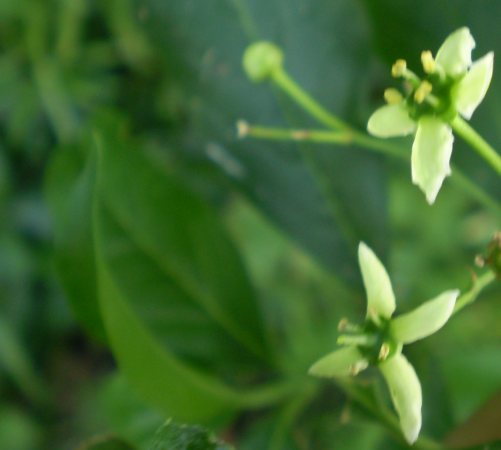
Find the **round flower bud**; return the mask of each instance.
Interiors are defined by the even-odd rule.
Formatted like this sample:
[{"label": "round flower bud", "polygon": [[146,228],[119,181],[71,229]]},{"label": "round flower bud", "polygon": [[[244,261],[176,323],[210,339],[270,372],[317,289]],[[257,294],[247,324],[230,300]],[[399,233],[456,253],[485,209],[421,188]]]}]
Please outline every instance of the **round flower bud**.
[{"label": "round flower bud", "polygon": [[262,41],[250,45],[246,50],[243,57],[243,67],[248,77],[255,82],[260,82],[265,80],[271,76],[274,71],[282,66],[283,60],[283,52],[276,46],[270,42]]}]

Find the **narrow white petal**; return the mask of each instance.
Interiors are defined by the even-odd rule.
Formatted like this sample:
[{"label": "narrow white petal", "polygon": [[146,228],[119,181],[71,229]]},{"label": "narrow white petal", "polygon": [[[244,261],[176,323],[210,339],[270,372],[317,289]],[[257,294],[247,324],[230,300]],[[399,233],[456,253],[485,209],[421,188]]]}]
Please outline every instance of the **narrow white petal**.
[{"label": "narrow white petal", "polygon": [[471,53],[475,46],[475,42],[468,28],[466,27],[462,27],[448,36],[438,51],[436,58],[436,62],[443,68],[448,75],[456,77],[465,73],[471,64]]},{"label": "narrow white petal", "polygon": [[374,112],[369,119],[367,127],[368,130],[372,135],[383,138],[408,135],[415,131],[416,125],[414,121],[409,117],[408,113],[403,104],[392,104],[381,107]]},{"label": "narrow white petal", "polygon": [[429,205],[434,202],[444,180],[451,173],[450,168],[450,161],[454,138],[450,127],[439,119],[432,117],[424,117],[419,120],[416,136],[412,147],[411,164],[412,180],[414,184],[418,185],[425,194]]},{"label": "narrow white petal", "polygon": [[365,243],[361,242],[358,249],[358,256],[364,284],[367,295],[367,316],[370,317],[375,315],[390,318],[396,308],[395,299],[390,279],[386,270],[381,262],[374,253]]},{"label": "narrow white petal", "polygon": [[368,362],[361,354],[355,346],[351,346],[342,348],[331,353],[322,358],[312,365],[309,370],[309,374],[320,377],[325,377],[329,378],[336,377],[345,377],[350,375],[354,375],[368,366]]},{"label": "narrow white petal", "polygon": [[410,312],[397,317],[391,321],[390,328],[392,335],[397,341],[405,344],[417,341],[434,333],[442,327],[449,319],[453,311],[455,303],[459,294],[459,290],[451,290],[443,293],[433,299],[426,302],[417,308]]},{"label": "narrow white petal", "polygon": [[465,119],[470,119],[473,113],[485,96],[491,82],[493,71],[494,52],[490,52],[475,62],[467,74],[462,78],[457,87],[456,96],[456,108]]},{"label": "narrow white petal", "polygon": [[393,403],[398,414],[401,428],[404,435],[408,443],[412,444],[416,441],[420,431],[422,421],[421,417],[422,397],[421,385],[418,378],[412,366],[403,355],[398,354],[381,363],[379,367],[388,385]]}]

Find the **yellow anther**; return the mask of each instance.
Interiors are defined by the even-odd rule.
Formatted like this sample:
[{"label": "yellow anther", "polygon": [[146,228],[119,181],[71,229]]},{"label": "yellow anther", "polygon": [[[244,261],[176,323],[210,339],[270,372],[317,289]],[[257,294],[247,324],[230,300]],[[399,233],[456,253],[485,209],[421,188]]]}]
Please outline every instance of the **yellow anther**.
[{"label": "yellow anther", "polygon": [[397,89],[393,88],[387,88],[384,92],[384,98],[387,103],[391,105],[392,104],[398,104],[402,102],[403,101],[403,97],[402,95]]},{"label": "yellow anther", "polygon": [[250,126],[247,122],[243,120],[239,120],[236,125],[237,127],[237,134],[238,138],[245,138],[248,134],[250,130]]},{"label": "yellow anther", "polygon": [[379,360],[382,361],[386,360],[390,352],[390,348],[388,344],[384,343],[383,343],[380,349],[380,351],[378,357]]},{"label": "yellow anther", "polygon": [[421,60],[423,67],[424,71],[428,74],[433,74],[436,70],[436,63],[434,59],[431,51],[427,50],[421,53]]},{"label": "yellow anther", "polygon": [[398,59],[393,65],[391,71],[393,77],[398,78],[403,76],[407,68],[407,64],[405,60],[403,59]]},{"label": "yellow anther", "polygon": [[344,318],[340,320],[338,324],[338,331],[343,332],[341,331],[345,331],[348,325],[349,324],[348,319]]},{"label": "yellow anther", "polygon": [[432,88],[433,88],[431,83],[425,80],[421,82],[421,83],[416,90],[414,94],[414,100],[418,103],[422,103],[428,95],[432,92]]},{"label": "yellow anther", "polygon": [[352,376],[356,375],[367,368],[369,364],[366,360],[360,360],[353,364],[349,367],[349,371]]}]

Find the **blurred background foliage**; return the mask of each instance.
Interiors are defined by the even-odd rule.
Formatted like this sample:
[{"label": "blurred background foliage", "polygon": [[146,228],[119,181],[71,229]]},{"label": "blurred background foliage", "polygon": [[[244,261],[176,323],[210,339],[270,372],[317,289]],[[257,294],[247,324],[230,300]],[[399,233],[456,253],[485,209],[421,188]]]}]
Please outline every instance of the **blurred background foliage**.
[{"label": "blurred background foliage", "polygon": [[[360,408],[332,383],[316,383],[305,375],[310,364],[334,346],[337,322],[344,316],[355,320],[363,314],[364,298],[355,258],[357,242],[364,239],[384,259],[392,277],[400,311],[405,311],[445,289],[470,287],[475,255],[483,251],[500,222],[500,184],[492,171],[460,142],[456,142],[453,163],[484,191],[484,202],[464,183],[448,178],[434,207],[429,207],[420,192],[409,183],[409,167],[358,148],[238,140],[235,133],[236,119],[279,126],[316,126],[293,103],[271,87],[252,85],[243,74],[240,61],[246,45],[256,39],[271,39],[283,48],[289,73],[333,112],[363,130],[369,113],[381,103],[383,89],[392,83],[387,68],[399,56],[417,68],[421,49],[436,49],[447,34],[461,26],[469,26],[477,41],[476,57],[491,49],[501,55],[499,0],[427,0],[417,3],[404,0],[217,0],[210,2],[191,0],[1,0],[0,9],[0,450],[74,449],[91,436],[111,433],[140,448],[149,448],[155,431],[167,417],[205,424],[241,449],[398,449],[402,446],[369,409]],[[501,318],[498,287],[493,287],[435,336],[408,349],[424,390],[424,434],[460,447],[501,439],[496,418],[501,417]],[[496,63],[493,86],[472,122],[495,147],[501,148],[501,77]],[[274,382],[291,384],[293,391],[267,403],[255,391]],[[371,387],[371,396],[386,395],[371,373],[362,385]]]}]

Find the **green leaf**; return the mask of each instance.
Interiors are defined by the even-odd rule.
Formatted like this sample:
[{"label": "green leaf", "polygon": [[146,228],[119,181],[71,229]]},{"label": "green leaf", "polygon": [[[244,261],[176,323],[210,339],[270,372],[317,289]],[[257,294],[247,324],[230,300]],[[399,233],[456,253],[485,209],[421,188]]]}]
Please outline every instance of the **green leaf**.
[{"label": "green leaf", "polygon": [[78,447],[78,450],[135,450],[135,447],[133,447],[124,441],[118,438],[110,436],[101,436],[92,439]]},{"label": "green leaf", "polygon": [[[479,409],[472,414],[466,422],[457,427],[447,436],[446,443],[452,447],[458,447],[466,445],[471,445],[483,443],[482,448],[501,448],[501,431],[499,427],[499,418],[501,415],[501,391],[497,391],[499,392],[492,397]],[[497,447],[493,444],[487,444],[485,443],[497,441]]]},{"label": "green leaf", "polygon": [[100,301],[113,352],[130,383],[152,404],[181,420],[203,422],[226,411],[261,401],[264,397],[232,388],[218,380],[218,376],[233,380],[234,386],[241,379],[252,379],[258,370],[266,367],[267,351],[261,320],[253,291],[239,257],[210,207],[175,179],[154,165],[137,149],[121,122],[111,119],[101,120],[97,139],[100,157],[98,190],[99,198],[94,213]]},{"label": "green leaf", "polygon": [[[230,338],[243,347],[244,354],[255,354],[259,357],[266,357],[266,346],[261,316],[255,295],[239,255],[220,224],[214,211],[180,182],[149,162],[131,142],[120,122],[109,120],[102,123],[98,138],[101,158],[99,195],[98,232],[103,238],[101,254],[114,279],[125,292],[134,308],[144,315],[155,313],[154,302],[166,309],[165,326],[180,326],[183,321],[188,325],[201,327],[216,324],[224,334],[224,341]],[[179,308],[176,316],[168,309],[172,304]],[[210,345],[210,341],[204,341],[204,345]]]},{"label": "green leaf", "polygon": [[95,260],[91,221],[92,206],[95,182],[95,157],[91,155],[85,163],[83,149],[90,145],[89,140],[85,140],[81,147],[63,147],[56,152],[49,168],[46,183],[46,195],[53,217],[55,249],[55,256],[58,273],[69,302],[77,318],[90,334],[102,342],[107,341],[102,320],[97,296]]},{"label": "green leaf", "polygon": [[[274,124],[285,121],[296,126],[308,126],[310,122],[289,100],[278,102],[266,86],[253,84],[245,77],[241,64],[242,54],[249,43],[264,38],[280,46],[285,56],[284,65],[295,79],[326,106],[365,125],[367,118],[356,115],[358,98],[364,89],[369,61],[366,57],[366,50],[369,46],[364,28],[364,14],[353,2],[343,0],[333,3],[320,0],[298,2],[291,4],[261,0],[230,2],[222,0],[189,8],[183,0],[162,1],[147,0],[149,17],[144,23],[145,31],[158,41],[175,64],[178,72],[178,83],[186,93],[185,109],[191,120],[184,131],[189,140],[191,149],[196,148],[201,159],[211,158],[221,171],[266,214],[319,260],[341,277],[352,281],[357,279],[355,252],[360,237],[367,241],[383,255],[386,242],[386,208],[384,192],[385,180],[378,160],[356,148],[298,146],[292,143],[283,144],[236,139],[235,122],[242,117],[251,123]],[[362,214],[360,204],[366,205]]]},{"label": "green leaf", "polygon": [[179,424],[170,420],[158,430],[155,441],[148,450],[232,450],[230,446],[217,440],[209,431],[199,426]]}]

